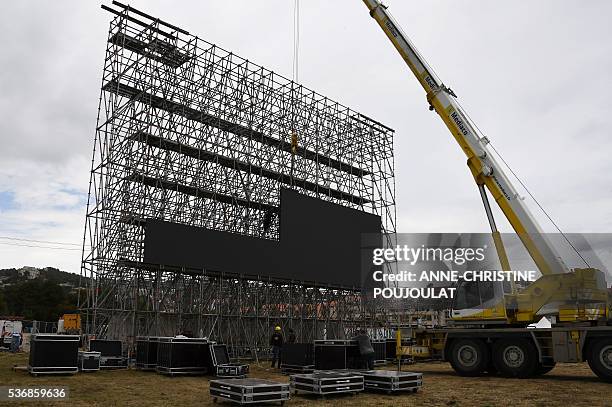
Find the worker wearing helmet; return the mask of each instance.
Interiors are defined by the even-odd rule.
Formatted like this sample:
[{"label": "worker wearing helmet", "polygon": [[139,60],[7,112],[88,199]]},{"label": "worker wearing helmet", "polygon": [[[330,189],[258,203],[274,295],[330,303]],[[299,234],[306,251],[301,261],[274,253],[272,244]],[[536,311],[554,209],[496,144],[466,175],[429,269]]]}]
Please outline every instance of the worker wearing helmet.
[{"label": "worker wearing helmet", "polygon": [[281,352],[283,344],[283,337],[280,326],[276,326],[270,340],[270,344],[272,347],[272,362],[271,367],[274,368],[276,364],[279,369],[281,365]]}]

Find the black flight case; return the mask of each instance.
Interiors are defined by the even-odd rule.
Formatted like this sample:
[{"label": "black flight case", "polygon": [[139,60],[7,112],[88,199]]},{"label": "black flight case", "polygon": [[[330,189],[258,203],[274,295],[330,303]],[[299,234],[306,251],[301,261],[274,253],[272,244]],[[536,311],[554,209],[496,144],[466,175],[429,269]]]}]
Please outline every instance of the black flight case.
[{"label": "black flight case", "polygon": [[280,402],[281,405],[290,398],[290,388],[288,384],[262,379],[219,379],[210,381],[210,393],[214,403],[218,399],[225,400],[241,404]]},{"label": "black flight case", "polygon": [[364,376],[348,372],[322,371],[315,371],[314,373],[308,374],[296,374],[290,376],[290,385],[295,394],[299,392],[311,393],[323,396],[331,394],[335,394],[346,393],[355,394],[364,390]]},{"label": "black flight case", "polygon": [[249,365],[237,363],[232,363],[230,359],[228,350],[226,345],[211,343],[208,347],[205,357],[209,372],[220,378],[245,378],[249,371]]},{"label": "black flight case", "polygon": [[423,374],[421,373],[386,370],[350,370],[349,373],[362,375],[364,379],[364,386],[366,390],[379,390],[389,393],[393,393],[402,391],[413,392],[417,392],[422,386],[422,380]]},{"label": "black flight case", "polygon": [[73,374],[78,372],[78,359],[79,335],[36,334],[31,335],[29,359],[27,368],[29,373],[35,376],[39,374]]}]

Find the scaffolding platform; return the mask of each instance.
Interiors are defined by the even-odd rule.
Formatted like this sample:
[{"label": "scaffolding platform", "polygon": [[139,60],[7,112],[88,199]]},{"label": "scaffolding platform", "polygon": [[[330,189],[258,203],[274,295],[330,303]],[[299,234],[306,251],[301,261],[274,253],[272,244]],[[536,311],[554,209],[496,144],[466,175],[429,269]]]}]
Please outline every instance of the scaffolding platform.
[{"label": "scaffolding platform", "polygon": [[[114,1],[112,6],[102,6],[111,16],[105,47],[97,123],[95,129],[81,273],[87,283],[87,294],[81,304],[85,333],[100,338],[122,338],[130,349],[138,336],[170,337],[182,332],[208,335],[215,341],[230,344],[230,354],[252,357],[267,350],[271,322],[294,328],[298,341],[311,342],[324,334],[341,339],[368,321],[386,320],[380,308],[366,302],[358,287],[292,278],[273,278],[254,271],[250,274],[144,260],[146,227],[156,220],[276,242],[280,240],[280,196],[282,188],[381,218],[382,233],[396,232],[395,176],[393,146],[394,130],[371,117],[147,13]],[[139,362],[139,367],[152,368],[153,363]],[[279,312],[279,308],[292,309],[290,313]]]}]

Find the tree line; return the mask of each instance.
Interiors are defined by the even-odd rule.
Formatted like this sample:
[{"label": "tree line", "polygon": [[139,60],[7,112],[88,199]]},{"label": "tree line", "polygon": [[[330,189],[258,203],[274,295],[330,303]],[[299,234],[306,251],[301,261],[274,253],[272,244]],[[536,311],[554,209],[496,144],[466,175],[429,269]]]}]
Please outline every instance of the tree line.
[{"label": "tree line", "polygon": [[22,316],[25,320],[50,321],[57,321],[59,317],[65,313],[77,310],[77,293],[69,287],[64,287],[53,281],[38,279],[24,281],[15,283],[0,288],[0,315]]}]

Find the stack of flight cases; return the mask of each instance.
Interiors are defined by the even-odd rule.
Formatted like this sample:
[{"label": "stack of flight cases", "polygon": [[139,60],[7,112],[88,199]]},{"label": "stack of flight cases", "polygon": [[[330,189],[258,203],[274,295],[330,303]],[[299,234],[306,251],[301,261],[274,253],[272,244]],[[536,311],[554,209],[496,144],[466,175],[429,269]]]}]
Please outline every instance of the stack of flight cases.
[{"label": "stack of flight cases", "polygon": [[290,386],[294,393],[302,392],[316,394],[322,396],[334,394],[348,393],[355,394],[364,390],[364,379],[363,375],[350,372],[324,371],[315,371],[314,373],[306,374],[296,374],[290,376]]},{"label": "stack of flight cases", "polygon": [[220,378],[245,378],[249,371],[249,366],[244,364],[236,363],[232,363],[230,359],[228,350],[226,345],[211,343],[208,347],[205,357],[209,372]]},{"label": "stack of flight cases", "polygon": [[404,391],[417,392],[422,386],[423,373],[408,372],[385,370],[353,370],[346,372],[353,374],[362,376],[364,380],[364,387],[368,390],[375,390],[384,391],[388,393],[392,393]]},{"label": "stack of flight cases", "polygon": [[89,350],[92,352],[100,352],[100,369],[123,369],[127,368],[127,359],[123,355],[123,345],[121,341],[117,340],[96,339],[89,342]]},{"label": "stack of flight cases", "polygon": [[136,359],[135,368],[142,370],[155,370],[157,365],[157,356],[159,340],[159,337],[138,337],[136,341]]},{"label": "stack of flight cases", "polygon": [[94,372],[100,370],[101,356],[101,352],[89,351],[78,351],[78,367],[79,371],[84,372]]},{"label": "stack of flight cases", "polygon": [[360,368],[361,358],[357,342],[352,340],[314,340],[314,364],[316,370],[356,369]]},{"label": "stack of flight cases", "polygon": [[224,379],[220,380],[210,380],[210,394],[215,403],[218,399],[230,401],[242,404],[261,403],[280,402],[281,405],[290,398],[290,388],[288,384],[262,379]]},{"label": "stack of flight cases", "polygon": [[28,364],[28,372],[34,376],[41,374],[73,374],[78,372],[78,359],[79,335],[36,334],[31,335],[29,359]]},{"label": "stack of flight cases", "polygon": [[312,373],[314,370],[314,345],[311,343],[288,343],[283,345],[281,357],[281,372],[286,374],[293,373]]},{"label": "stack of flight cases", "polygon": [[172,376],[176,374],[186,374],[197,375],[209,373],[209,367],[206,357],[210,343],[207,339],[203,338],[167,337],[158,337],[156,365],[155,369],[159,373]]}]

